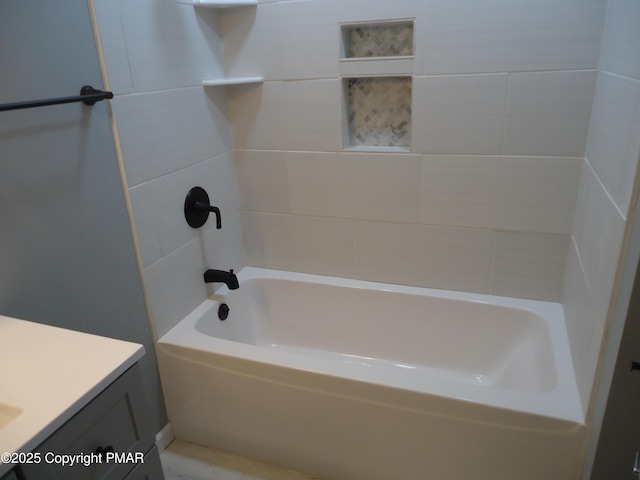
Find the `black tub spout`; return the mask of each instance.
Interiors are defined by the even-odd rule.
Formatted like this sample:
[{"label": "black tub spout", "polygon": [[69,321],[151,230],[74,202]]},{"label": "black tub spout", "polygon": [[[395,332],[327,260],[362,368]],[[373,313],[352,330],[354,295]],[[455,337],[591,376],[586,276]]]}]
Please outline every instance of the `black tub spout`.
[{"label": "black tub spout", "polygon": [[236,275],[234,274],[232,268],[229,272],[221,270],[209,269],[204,274],[204,279],[205,283],[212,283],[216,282],[225,283],[230,290],[234,290],[239,288],[239,283]]}]

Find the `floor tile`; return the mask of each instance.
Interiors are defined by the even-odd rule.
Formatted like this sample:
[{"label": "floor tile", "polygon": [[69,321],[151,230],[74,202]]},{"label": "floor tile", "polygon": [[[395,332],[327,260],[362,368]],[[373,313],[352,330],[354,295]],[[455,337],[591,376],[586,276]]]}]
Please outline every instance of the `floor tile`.
[{"label": "floor tile", "polygon": [[161,455],[161,460],[166,480],[323,480],[318,477],[306,475],[300,472],[283,467],[224,452],[219,450],[200,446],[177,440],[174,440]]}]

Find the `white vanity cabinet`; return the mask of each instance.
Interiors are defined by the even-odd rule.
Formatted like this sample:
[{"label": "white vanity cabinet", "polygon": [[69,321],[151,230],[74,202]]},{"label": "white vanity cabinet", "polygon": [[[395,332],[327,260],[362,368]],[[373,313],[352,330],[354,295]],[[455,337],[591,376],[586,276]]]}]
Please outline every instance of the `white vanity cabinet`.
[{"label": "white vanity cabinet", "polygon": [[[136,480],[140,479],[163,480],[163,476],[158,453],[154,444],[155,438],[148,416],[139,367],[135,364],[119,377],[54,433],[33,450],[40,462],[19,465],[13,470],[20,480]],[[83,462],[72,466],[62,465],[61,458],[55,456],[70,455]],[[46,403],[46,397],[41,400]]]}]

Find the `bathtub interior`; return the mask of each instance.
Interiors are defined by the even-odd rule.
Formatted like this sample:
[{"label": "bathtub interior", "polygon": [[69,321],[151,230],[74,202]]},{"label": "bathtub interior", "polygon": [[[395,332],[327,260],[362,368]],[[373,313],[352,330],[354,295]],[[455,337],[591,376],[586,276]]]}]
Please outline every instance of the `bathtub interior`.
[{"label": "bathtub interior", "polygon": [[473,301],[394,291],[370,284],[351,286],[275,278],[245,278],[239,290],[227,291],[213,297],[217,303],[226,303],[231,310],[225,322],[218,319],[217,308],[212,307],[199,313],[195,325],[197,331],[208,336],[270,349],[345,363],[396,370],[404,374],[416,369],[430,377],[452,379],[459,382],[518,391],[549,392],[557,386],[558,378],[555,355],[550,334],[544,319],[537,312],[489,303],[478,299]]},{"label": "bathtub interior", "polygon": [[[177,438],[295,468],[327,479],[372,480],[430,478],[476,478],[482,480],[577,478],[586,428],[576,385],[561,306],[557,304],[381,284],[245,267],[239,274],[240,290],[220,289],[160,339],[156,347],[168,413]],[[228,303],[231,314],[222,322],[216,312],[222,301]]]}]

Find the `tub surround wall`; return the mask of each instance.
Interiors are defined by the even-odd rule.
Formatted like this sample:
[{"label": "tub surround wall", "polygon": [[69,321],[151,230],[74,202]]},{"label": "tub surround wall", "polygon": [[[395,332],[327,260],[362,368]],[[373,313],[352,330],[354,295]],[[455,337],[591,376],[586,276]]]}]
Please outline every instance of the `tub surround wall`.
[{"label": "tub surround wall", "polygon": [[[243,242],[238,209],[238,196],[230,128],[226,113],[226,94],[224,87],[202,89],[202,80],[223,77],[223,56],[216,11],[167,0],[145,0],[134,2],[120,2],[116,0],[93,0],[109,85],[115,95],[113,106],[144,271],[145,283],[158,338],[206,298],[218,285],[206,286],[201,276],[207,268],[240,269],[244,266]],[[201,229],[195,230],[187,225],[182,209],[187,192],[197,184],[209,192],[212,205],[220,207],[224,227],[217,231],[211,218]]]},{"label": "tub surround wall", "polygon": [[[564,273],[569,247],[596,79],[606,0],[558,2],[449,1],[443,0],[386,2],[315,0],[264,2],[251,9],[231,9],[220,15],[220,28],[225,41],[224,66],[228,76],[261,75],[266,79],[262,86],[236,89],[228,98],[238,173],[241,215],[248,265],[397,283],[556,301],[561,301]],[[341,60],[341,24],[414,19],[414,58],[407,60],[412,78],[411,153],[365,153],[343,151],[344,64]],[[392,76],[393,67],[372,60],[381,75]]]},{"label": "tub surround wall", "polygon": [[640,152],[640,68],[638,61],[640,54],[640,3],[630,0],[610,0],[607,11],[598,76],[584,163],[577,212],[573,229],[565,285],[565,312],[577,378],[585,411],[589,401],[602,343],[607,327],[607,320],[627,221],[634,213],[630,208],[635,204],[634,183]]},{"label": "tub surround wall", "polygon": [[[630,0],[508,1],[498,0],[404,0],[390,3],[361,0],[259,1],[257,6],[220,10],[201,9],[169,0],[126,2],[93,0],[114,106],[149,298],[159,336],[207,297],[201,278],[203,268],[240,268],[245,263],[258,266],[372,280],[564,302],[574,363],[585,408],[588,402],[633,190],[632,183],[640,148],[637,4]],[[380,75],[413,74],[411,153],[344,152],[344,77],[355,72],[369,77],[371,68],[340,61],[340,24],[414,18],[414,58],[399,60]],[[223,230],[215,231],[210,223],[196,233],[185,224],[180,210],[184,194],[196,183],[206,188],[223,215]],[[200,82],[211,78],[264,76],[265,84],[203,89]],[[382,69],[379,58],[368,64]]]}]

